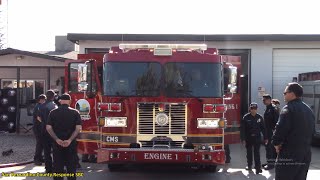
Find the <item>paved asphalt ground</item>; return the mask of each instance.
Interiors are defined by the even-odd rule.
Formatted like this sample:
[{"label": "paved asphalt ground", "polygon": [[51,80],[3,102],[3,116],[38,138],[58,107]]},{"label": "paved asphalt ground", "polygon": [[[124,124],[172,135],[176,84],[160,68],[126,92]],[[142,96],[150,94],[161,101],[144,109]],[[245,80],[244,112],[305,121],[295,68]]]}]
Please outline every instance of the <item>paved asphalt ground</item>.
[{"label": "paved asphalt ground", "polygon": [[[208,179],[221,180],[239,180],[244,179],[269,180],[274,179],[274,170],[268,171],[263,170],[263,174],[257,175],[253,172],[249,172],[244,169],[246,165],[245,151],[245,147],[239,144],[231,145],[231,153],[232,159],[230,164],[222,166],[218,166],[218,172],[213,173],[202,171],[197,172],[192,169],[179,166],[165,165],[131,165],[118,172],[110,172],[105,164],[82,163],[82,169],[79,169],[83,176],[77,179],[90,179],[103,180],[107,179],[116,180],[133,180],[137,179],[142,180],[168,180],[172,179],[177,180],[186,180],[190,179],[195,180],[199,179],[204,180]],[[47,177],[4,177],[3,173],[31,173],[44,172],[44,166],[34,166],[32,163],[27,165],[0,169],[0,179],[8,180],[23,179],[31,180],[32,179],[52,179]],[[320,170],[320,147],[313,147],[312,150],[313,153],[312,160],[308,175],[308,180],[319,180]],[[265,150],[262,146],[261,151],[261,158],[262,162],[265,162]]]}]

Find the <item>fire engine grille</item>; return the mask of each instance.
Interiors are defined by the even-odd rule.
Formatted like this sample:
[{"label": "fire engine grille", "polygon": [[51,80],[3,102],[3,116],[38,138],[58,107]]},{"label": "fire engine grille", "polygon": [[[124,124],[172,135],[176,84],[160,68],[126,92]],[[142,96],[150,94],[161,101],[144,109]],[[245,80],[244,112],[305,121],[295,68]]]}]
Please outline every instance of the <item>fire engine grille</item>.
[{"label": "fire engine grille", "polygon": [[185,134],[186,132],[186,105],[184,104],[164,104],[164,109],[163,113],[164,113],[169,117],[169,121],[170,122],[165,125],[161,126],[156,123],[155,118],[158,113],[160,113],[159,108],[160,104],[158,103],[149,103],[145,104],[140,103],[142,104],[138,104],[138,116],[139,130],[139,134],[160,134],[164,135],[177,134]]},{"label": "fire engine grille", "polygon": [[184,141],[154,141],[156,142],[150,141],[140,141],[140,142],[142,146],[142,147],[149,148],[153,148],[157,146],[163,145],[164,147],[167,146],[171,148],[182,148],[182,143],[183,145]]}]

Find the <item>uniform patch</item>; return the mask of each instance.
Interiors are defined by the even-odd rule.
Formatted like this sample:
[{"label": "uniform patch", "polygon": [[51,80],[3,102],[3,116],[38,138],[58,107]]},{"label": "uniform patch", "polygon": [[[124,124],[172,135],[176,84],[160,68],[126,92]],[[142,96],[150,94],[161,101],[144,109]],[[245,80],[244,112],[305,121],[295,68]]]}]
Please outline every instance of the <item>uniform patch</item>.
[{"label": "uniform patch", "polygon": [[286,108],[282,109],[282,110],[280,114],[283,115],[281,114],[286,114],[290,111]]},{"label": "uniform patch", "polygon": [[257,121],[259,124],[261,121],[260,117]]}]

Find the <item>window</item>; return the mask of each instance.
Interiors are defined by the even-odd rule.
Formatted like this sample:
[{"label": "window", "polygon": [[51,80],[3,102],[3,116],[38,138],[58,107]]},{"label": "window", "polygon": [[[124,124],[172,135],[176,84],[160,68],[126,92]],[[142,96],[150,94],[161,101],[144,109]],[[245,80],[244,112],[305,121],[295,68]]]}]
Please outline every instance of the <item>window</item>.
[{"label": "window", "polygon": [[109,48],[85,48],[85,54],[105,54],[109,52]]},{"label": "window", "polygon": [[104,75],[104,94],[112,96],[160,96],[161,65],[159,63],[149,62],[108,62],[105,64]]},{"label": "window", "polygon": [[[22,105],[26,105],[29,99],[36,99],[39,95],[44,93],[45,89],[45,80],[20,80],[19,84],[20,92],[20,104]],[[13,79],[3,79],[1,82],[1,86],[3,89],[12,88],[17,88],[17,80]]]},{"label": "window", "polygon": [[[72,92],[79,92],[78,87],[78,65],[80,64],[84,64],[79,62],[80,63],[70,63],[69,66],[69,91]],[[93,63],[87,63],[87,75],[88,91],[95,92],[96,92],[97,88],[97,85],[95,80],[95,76],[92,76],[93,69],[92,64]]]},{"label": "window", "polygon": [[174,62],[170,62],[165,64],[164,68],[165,90],[166,95],[170,97],[222,97],[221,80],[221,64],[217,63],[194,63]]}]

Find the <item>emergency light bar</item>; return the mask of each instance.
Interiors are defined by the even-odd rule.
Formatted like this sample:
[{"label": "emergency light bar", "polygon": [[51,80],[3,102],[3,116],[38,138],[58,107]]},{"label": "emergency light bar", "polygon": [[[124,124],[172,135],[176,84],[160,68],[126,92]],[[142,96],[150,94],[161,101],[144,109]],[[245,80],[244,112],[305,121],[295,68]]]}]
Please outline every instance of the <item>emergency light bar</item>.
[{"label": "emergency light bar", "polygon": [[170,49],[172,52],[172,50],[183,51],[203,51],[207,50],[207,45],[205,44],[119,44],[119,48],[124,51],[127,51],[137,49],[147,49],[157,51],[166,50]]}]

